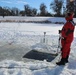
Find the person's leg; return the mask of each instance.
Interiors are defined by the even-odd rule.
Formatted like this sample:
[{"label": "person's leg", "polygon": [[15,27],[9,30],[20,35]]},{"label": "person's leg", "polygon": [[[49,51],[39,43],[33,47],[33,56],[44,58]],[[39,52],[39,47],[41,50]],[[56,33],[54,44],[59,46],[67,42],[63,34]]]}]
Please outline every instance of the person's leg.
[{"label": "person's leg", "polygon": [[67,58],[65,57],[69,56],[71,43],[66,43],[62,50],[62,58]]},{"label": "person's leg", "polygon": [[67,58],[68,60],[69,55],[71,42],[67,41],[69,42],[65,42],[63,46],[61,55],[62,57],[60,61],[60,62],[55,63],[58,65],[65,65],[66,61]]},{"label": "person's leg", "polygon": [[66,63],[68,63],[68,60],[70,52],[70,48],[69,48],[66,59]]}]

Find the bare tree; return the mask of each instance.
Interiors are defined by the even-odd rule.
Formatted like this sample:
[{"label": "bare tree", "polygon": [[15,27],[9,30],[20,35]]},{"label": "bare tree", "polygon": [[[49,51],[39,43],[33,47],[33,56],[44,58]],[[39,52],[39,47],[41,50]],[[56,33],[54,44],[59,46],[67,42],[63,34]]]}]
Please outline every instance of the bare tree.
[{"label": "bare tree", "polygon": [[62,8],[63,4],[63,1],[61,0],[53,0],[55,1],[50,4],[50,9],[54,9],[53,10],[58,17],[59,15],[60,17]]},{"label": "bare tree", "polygon": [[45,4],[43,2],[40,6],[40,14],[41,16],[45,16],[47,13],[46,7],[47,8]]},{"label": "bare tree", "polygon": [[20,13],[18,13],[22,16],[25,16],[25,11],[20,11]]},{"label": "bare tree", "polygon": [[18,16],[20,12],[20,10],[18,8],[14,7],[13,7],[11,11],[12,15],[14,16]]},{"label": "bare tree", "polygon": [[69,2],[67,6],[67,11],[74,11],[74,1],[70,2]]},{"label": "bare tree", "polygon": [[31,7],[29,5],[25,5],[24,8],[26,17],[27,16],[31,16],[32,10],[31,12]]},{"label": "bare tree", "polygon": [[37,14],[37,10],[38,9],[34,8],[32,10],[32,16],[36,16]]}]

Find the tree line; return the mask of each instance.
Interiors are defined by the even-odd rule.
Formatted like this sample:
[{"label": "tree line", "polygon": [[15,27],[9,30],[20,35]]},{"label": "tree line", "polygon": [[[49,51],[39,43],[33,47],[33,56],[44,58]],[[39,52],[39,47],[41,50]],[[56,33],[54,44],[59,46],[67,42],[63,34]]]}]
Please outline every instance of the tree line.
[{"label": "tree line", "polygon": [[7,16],[21,16],[19,15],[24,16],[64,16],[66,11],[67,11],[68,5],[67,8],[65,3],[65,6],[63,0],[54,0],[54,1],[50,3],[49,8],[50,6],[50,11],[51,9],[53,13],[47,11],[47,6],[43,3],[41,3],[39,8],[40,12],[37,12],[39,11],[35,8],[29,7],[31,6],[27,4],[25,5],[24,6],[24,10],[21,10],[15,7],[11,8],[7,7],[1,7],[0,5],[0,16],[4,16],[2,17]]}]

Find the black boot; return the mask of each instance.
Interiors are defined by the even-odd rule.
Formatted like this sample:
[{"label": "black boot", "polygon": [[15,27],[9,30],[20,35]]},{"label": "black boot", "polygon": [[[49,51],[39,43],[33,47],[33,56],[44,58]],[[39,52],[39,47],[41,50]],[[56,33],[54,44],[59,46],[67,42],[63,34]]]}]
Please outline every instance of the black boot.
[{"label": "black boot", "polygon": [[67,58],[62,58],[61,61],[56,63],[58,65],[65,65],[66,61],[65,63],[66,59]]},{"label": "black boot", "polygon": [[65,62],[68,63],[68,59],[69,57],[68,55],[65,59]]}]

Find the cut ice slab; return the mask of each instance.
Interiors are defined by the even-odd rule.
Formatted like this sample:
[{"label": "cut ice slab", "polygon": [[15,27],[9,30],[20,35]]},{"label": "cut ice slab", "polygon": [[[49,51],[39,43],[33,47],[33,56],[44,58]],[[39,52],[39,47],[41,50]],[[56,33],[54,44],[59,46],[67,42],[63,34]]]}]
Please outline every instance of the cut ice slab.
[{"label": "cut ice slab", "polygon": [[47,53],[36,51],[37,50],[32,50],[30,51],[22,57],[25,58],[37,60],[42,60],[40,61],[47,60],[49,62],[50,62],[58,55],[56,54]]}]

